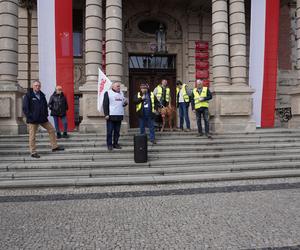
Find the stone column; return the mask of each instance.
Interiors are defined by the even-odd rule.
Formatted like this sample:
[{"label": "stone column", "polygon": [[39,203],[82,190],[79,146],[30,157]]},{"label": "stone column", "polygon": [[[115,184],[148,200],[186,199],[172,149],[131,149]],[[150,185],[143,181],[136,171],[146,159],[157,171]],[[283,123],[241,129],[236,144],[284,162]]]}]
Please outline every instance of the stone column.
[{"label": "stone column", "polygon": [[246,85],[247,74],[246,55],[246,38],[245,15],[245,0],[229,0],[229,13],[230,35],[230,64],[231,78],[232,84]]},{"label": "stone column", "polygon": [[228,7],[227,0],[212,0],[212,60],[213,66],[212,66],[214,86],[219,86],[230,85],[229,55],[229,50],[228,27]]},{"label": "stone column", "polygon": [[[246,83],[245,72],[246,68],[245,51],[245,16],[243,19],[243,12],[244,1],[239,0],[212,0],[212,37],[213,63],[212,67],[213,73],[213,86],[212,84],[213,99],[210,103],[211,125],[212,131],[219,133],[230,132],[253,132],[256,128],[255,122],[252,119],[252,98],[251,96],[253,92]],[[229,46],[231,54],[230,56],[231,64],[229,62]],[[230,40],[229,37],[229,24],[230,26]],[[228,2],[229,4],[229,14],[228,11]]]},{"label": "stone column", "polygon": [[106,74],[109,79],[113,82],[118,81],[123,81],[123,45],[122,43],[123,39],[122,16],[122,0],[106,0],[106,25],[105,29],[106,37]]},{"label": "stone column", "polygon": [[18,0],[2,0],[0,3],[0,35],[1,33],[0,42],[0,95],[0,134],[17,134],[26,132],[26,127],[22,119],[22,110],[21,112],[22,96],[26,91],[17,84],[18,66]]},{"label": "stone column", "polygon": [[298,85],[300,85],[300,0],[297,0],[296,9],[296,32],[297,50],[297,73]]},{"label": "stone column", "polygon": [[102,54],[103,21],[103,17],[102,0],[86,0],[85,33],[85,67],[86,83],[81,87],[79,89],[83,95],[82,99],[80,103],[83,115],[83,119],[80,125],[80,132],[90,132],[105,133],[105,122],[103,118],[97,109],[97,94],[98,72],[98,68],[101,68]]},{"label": "stone column", "polygon": [[[122,21],[123,17],[122,12],[122,0],[106,0],[106,16],[105,21],[106,53],[106,74],[109,79],[113,82],[121,82],[121,89],[124,93],[126,97],[127,93],[127,88],[124,84],[125,77],[124,76],[124,72],[123,63],[124,65],[123,56],[123,25]],[[122,123],[122,131],[124,132],[128,131],[128,122],[129,114],[128,107],[125,110],[125,118]]]},{"label": "stone column", "polygon": [[290,128],[300,128],[300,0],[297,0],[296,7],[296,34],[297,54],[297,87],[296,87],[290,92],[291,98],[291,103],[292,119],[289,121],[288,126]]}]

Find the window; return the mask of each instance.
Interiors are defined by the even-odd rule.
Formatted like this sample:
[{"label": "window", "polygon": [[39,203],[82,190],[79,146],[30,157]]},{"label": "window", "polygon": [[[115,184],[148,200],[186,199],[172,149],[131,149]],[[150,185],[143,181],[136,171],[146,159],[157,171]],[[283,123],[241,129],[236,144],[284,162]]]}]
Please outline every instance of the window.
[{"label": "window", "polygon": [[129,68],[132,69],[175,69],[176,67],[176,62],[175,57],[174,55],[162,56],[139,56],[133,55],[129,57]]},{"label": "window", "polygon": [[141,31],[145,33],[155,35],[157,31],[158,31],[161,24],[163,25],[165,31],[166,27],[167,26],[163,23],[159,21],[155,20],[142,20],[144,21],[139,22],[138,26]]},{"label": "window", "polygon": [[83,55],[83,9],[73,9],[73,56],[76,57],[82,57]]}]

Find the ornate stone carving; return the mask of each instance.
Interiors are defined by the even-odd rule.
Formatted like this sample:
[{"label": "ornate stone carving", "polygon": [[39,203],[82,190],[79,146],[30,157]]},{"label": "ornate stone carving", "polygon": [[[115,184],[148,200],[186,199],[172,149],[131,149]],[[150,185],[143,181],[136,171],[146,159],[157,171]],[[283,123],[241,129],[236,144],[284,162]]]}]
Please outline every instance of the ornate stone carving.
[{"label": "ornate stone carving", "polygon": [[281,122],[287,122],[292,118],[292,114],[291,107],[286,107],[288,108],[278,108],[276,109],[276,113],[279,117]]},{"label": "ornate stone carving", "polygon": [[85,82],[85,66],[84,62],[74,62],[74,89],[75,93],[78,93],[79,91],[79,87],[83,85]]},{"label": "ornate stone carving", "polygon": [[176,19],[169,15],[165,13],[159,12],[154,15],[150,12],[141,12],[129,18],[125,26],[125,37],[128,38],[133,38],[137,39],[138,38],[151,39],[155,40],[156,35],[154,34],[150,34],[142,32],[139,28],[138,25],[141,21],[146,20],[156,20],[160,22],[165,24],[167,29],[167,35],[166,39],[181,39],[182,37],[182,29],[180,24]]}]

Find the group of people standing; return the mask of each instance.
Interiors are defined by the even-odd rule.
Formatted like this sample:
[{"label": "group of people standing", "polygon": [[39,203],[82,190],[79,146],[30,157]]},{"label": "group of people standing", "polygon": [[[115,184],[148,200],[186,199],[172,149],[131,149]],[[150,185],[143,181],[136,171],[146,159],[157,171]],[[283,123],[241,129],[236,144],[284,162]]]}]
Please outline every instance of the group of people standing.
[{"label": "group of people standing", "polygon": [[[49,135],[52,149],[53,152],[58,151],[64,150],[64,148],[57,145],[57,139],[62,138],[60,137],[68,138],[67,129],[67,124],[66,113],[68,109],[68,105],[67,100],[62,91],[62,86],[57,86],[55,91],[50,98],[49,103],[47,103],[46,96],[41,90],[41,83],[37,80],[32,83],[32,87],[23,98],[23,103],[22,107],[23,111],[26,117],[26,121],[28,125],[29,135],[29,146],[31,157],[36,158],[40,158],[40,155],[36,151],[36,133],[38,129],[39,125],[46,129]],[[55,126],[55,130],[52,125],[48,120],[48,106],[51,112],[51,116],[53,116]],[[62,136],[61,134],[59,124],[59,120],[61,120],[63,125],[64,131]]]},{"label": "group of people standing", "polygon": [[[189,115],[189,109],[190,103],[192,109],[196,116],[198,131],[198,136],[203,136],[202,125],[201,121],[203,116],[205,128],[205,134],[208,138],[212,138],[209,132],[209,111],[208,113],[209,102],[212,98],[212,95],[208,87],[203,86],[203,80],[196,80],[196,87],[191,91],[188,89],[187,84],[183,84],[181,81],[177,81],[176,86],[176,103],[179,110],[180,124],[180,129],[184,131],[184,120],[186,124],[186,130],[187,132],[191,131]],[[170,105],[171,101],[171,92],[167,80],[163,79],[159,85],[152,91],[147,83],[141,83],[139,92],[134,96],[132,101],[136,106],[136,111],[138,115],[140,134],[145,134],[145,127],[148,126],[149,130],[149,139],[152,144],[156,144],[154,120],[158,109]],[[124,112],[124,107],[129,103],[120,90],[120,83],[114,83],[111,90],[105,93],[103,103],[105,118],[107,121],[107,146],[109,151],[113,150],[113,148],[120,149],[121,147],[118,142],[120,134],[121,122],[123,120]]]},{"label": "group of people standing", "polygon": [[[48,103],[44,94],[41,90],[41,83],[38,81],[34,81],[31,88],[23,98],[23,113],[25,114],[29,132],[29,145],[31,157],[40,158],[39,154],[36,151],[36,133],[39,125],[46,129],[49,134],[52,151],[60,151],[65,149],[57,145],[57,139],[62,138],[68,138],[67,129],[67,120],[66,115],[68,108],[67,99],[63,93],[61,86],[57,86]],[[210,139],[209,128],[209,120],[208,103],[212,98],[211,93],[207,87],[203,86],[203,80],[197,80],[195,88],[191,91],[188,86],[180,81],[176,82],[176,105],[179,110],[180,124],[180,129],[184,131],[184,120],[186,124],[186,132],[190,131],[189,104],[196,115],[198,130],[198,136],[203,136],[201,117],[203,117],[205,128],[205,135]],[[149,127],[149,139],[152,144],[156,144],[154,120],[159,109],[171,105],[171,92],[166,79],[163,79],[152,92],[147,82],[140,84],[140,90],[136,94],[132,100],[136,107],[136,111],[138,115],[140,133],[145,135],[145,127]],[[109,151],[122,148],[119,143],[121,124],[124,117],[124,108],[128,105],[128,101],[121,90],[121,83],[117,82],[112,84],[111,89],[104,93],[103,108],[107,126],[106,144]],[[55,129],[48,120],[48,107],[54,120]],[[63,135],[60,130],[59,120],[61,120],[63,127]]]}]

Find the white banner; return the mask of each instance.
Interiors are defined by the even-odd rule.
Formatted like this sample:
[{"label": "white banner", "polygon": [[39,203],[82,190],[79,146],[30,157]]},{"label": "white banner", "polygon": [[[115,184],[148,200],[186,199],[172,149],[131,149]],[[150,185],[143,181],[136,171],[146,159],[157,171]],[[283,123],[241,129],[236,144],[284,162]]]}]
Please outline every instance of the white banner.
[{"label": "white banner", "polygon": [[99,67],[98,72],[98,89],[97,106],[97,110],[102,113],[103,111],[103,101],[104,93],[110,89],[112,84],[112,83],[103,72],[102,72]]},{"label": "white banner", "polygon": [[[47,0],[49,1],[41,0],[37,0],[38,30],[38,46],[39,68],[39,79],[41,83],[42,88],[41,89],[46,96],[48,102],[55,89],[56,85],[56,56],[55,33],[55,0]],[[48,118],[53,125],[53,119],[50,115]]]},{"label": "white banner", "polygon": [[253,117],[256,122],[256,127],[261,127],[261,118],[262,102],[263,82],[264,74],[264,70],[265,42],[265,29],[266,7],[266,0],[251,0],[251,17],[250,40],[250,52],[249,75],[249,85],[256,91],[253,95]]}]

